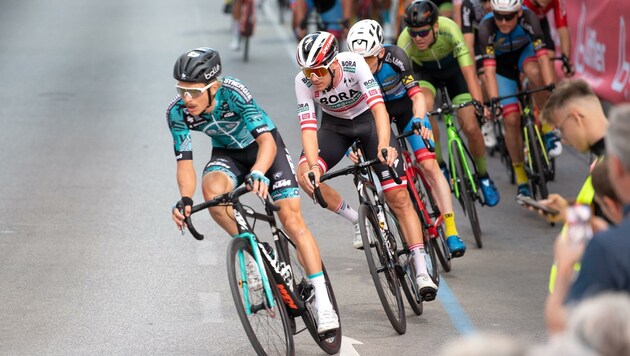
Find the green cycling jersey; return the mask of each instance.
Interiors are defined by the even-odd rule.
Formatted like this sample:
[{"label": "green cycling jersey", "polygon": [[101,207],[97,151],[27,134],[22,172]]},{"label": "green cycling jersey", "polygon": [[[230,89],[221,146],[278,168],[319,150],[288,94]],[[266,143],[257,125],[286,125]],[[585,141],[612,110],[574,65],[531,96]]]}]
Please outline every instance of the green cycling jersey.
[{"label": "green cycling jersey", "polygon": [[451,67],[456,60],[460,67],[468,66],[473,64],[472,58],[465,42],[461,31],[455,22],[445,17],[440,16],[438,19],[438,28],[435,34],[435,41],[427,50],[419,50],[413,41],[407,30],[403,30],[397,41],[397,45],[405,50],[406,54],[413,62],[424,69],[433,70],[440,70]]}]

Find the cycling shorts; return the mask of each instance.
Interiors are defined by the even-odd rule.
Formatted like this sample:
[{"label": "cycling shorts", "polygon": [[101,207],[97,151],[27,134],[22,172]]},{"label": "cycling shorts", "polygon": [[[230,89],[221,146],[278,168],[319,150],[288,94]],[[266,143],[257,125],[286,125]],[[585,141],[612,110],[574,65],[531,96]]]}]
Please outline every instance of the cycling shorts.
[{"label": "cycling shorts", "polygon": [[[413,114],[413,103],[408,96],[404,95],[403,97],[392,101],[386,101],[386,107],[391,119],[395,122],[398,134],[410,131],[411,129]],[[435,153],[429,152],[421,137],[417,135],[412,135],[407,137],[407,140],[418,162],[429,159],[436,159]]]},{"label": "cycling shorts", "polygon": [[430,90],[435,97],[436,93],[436,88],[440,82],[444,82],[448,91],[449,96],[452,98],[462,94],[468,94],[469,92],[465,79],[458,64],[456,63],[442,70],[436,71],[429,71],[418,65],[414,61],[413,66],[414,72],[418,74],[419,82],[420,87]]},{"label": "cycling shorts", "polygon": [[[319,147],[319,154],[318,163],[323,173],[335,166],[344,156],[348,149],[358,138],[363,148],[366,160],[369,160],[377,157],[378,144],[378,139],[375,120],[370,109],[350,120],[337,118],[324,112],[322,118],[321,126],[317,132]],[[379,179],[382,187],[385,192],[395,189],[402,188],[406,188],[406,178],[402,160],[398,160],[394,168],[402,180],[402,184],[399,185],[394,182],[390,175],[386,165],[380,164],[372,166]],[[393,133],[390,134],[390,146],[400,152],[400,147]],[[306,161],[303,150],[301,154],[300,164]]]},{"label": "cycling shorts", "polygon": [[[239,186],[244,182],[245,176],[249,174],[252,167],[256,161],[258,152],[258,145],[255,141],[244,149],[237,149],[213,148],[211,158],[204,169],[203,176],[211,172],[219,171],[224,173],[232,180],[234,188]],[[270,132],[273,136],[275,140],[277,148],[276,156],[271,166],[265,175],[270,180],[269,187],[270,196],[275,202],[282,199],[299,197],[299,191],[294,168],[290,155],[278,131],[274,129]]]},{"label": "cycling shorts", "polygon": [[[327,4],[323,6],[329,6],[329,9],[321,8],[315,4],[315,0],[306,0],[307,5],[309,14],[315,7],[319,13],[321,19],[326,25],[326,31],[331,32],[336,35],[336,33],[341,33],[342,30],[343,12],[341,0],[326,1],[329,3],[335,3],[331,6]],[[338,36],[337,36],[338,40],[342,39]],[[316,0],[319,2],[320,0]]]},{"label": "cycling shorts", "polygon": [[[496,57],[496,76],[499,92],[499,96],[504,96],[516,94],[519,90],[520,75],[523,71],[523,64],[529,61],[537,61],[533,47],[531,43],[519,51],[512,52]],[[507,115],[514,112],[519,112],[518,102],[518,98],[514,97],[513,98],[505,99],[500,102],[504,109],[503,114]]]}]

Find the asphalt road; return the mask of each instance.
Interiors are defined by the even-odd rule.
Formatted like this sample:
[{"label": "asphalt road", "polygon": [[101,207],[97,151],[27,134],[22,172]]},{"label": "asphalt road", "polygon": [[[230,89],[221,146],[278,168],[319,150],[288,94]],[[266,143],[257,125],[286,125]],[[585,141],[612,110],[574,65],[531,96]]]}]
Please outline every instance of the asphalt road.
[{"label": "asphalt road", "polygon": [[[225,257],[228,238],[204,213],[197,216],[197,227],[208,236],[203,242],[179,235],[170,218],[170,207],[178,198],[171,138],[163,114],[175,93],[172,66],[179,53],[200,46],[211,46],[221,51],[225,74],[239,77],[276,122],[295,160],[301,148],[292,82],[297,70],[294,54],[295,45],[287,27],[276,24],[275,2],[267,0],[259,16],[249,64],[242,61],[240,52],[229,51],[229,17],[221,13],[222,1],[67,1],[4,0],[0,4],[0,98],[0,143],[0,355],[86,355],[90,354],[220,355],[253,353],[235,313],[226,278]],[[408,308],[407,333],[399,337],[389,324],[376,295],[363,253],[352,248],[352,225],[303,199],[303,212],[320,245],[340,306],[344,337],[344,354],[432,354],[444,343],[465,332],[492,331],[515,335],[532,344],[546,340],[543,313],[553,237],[558,231],[514,203],[515,190],[494,157],[488,164],[503,195],[499,207],[480,209],[485,248],[475,249],[467,219],[456,209],[459,230],[470,248],[464,258],[454,261],[452,273],[444,274],[438,300],[425,305],[424,314],[416,318]],[[558,160],[557,180],[550,189],[570,196],[576,193],[587,171],[589,158],[567,149]],[[204,136],[193,136],[198,173],[209,159],[210,146]],[[295,336],[298,355],[323,354],[307,334]],[[349,180],[337,180],[334,184],[356,206]]]}]

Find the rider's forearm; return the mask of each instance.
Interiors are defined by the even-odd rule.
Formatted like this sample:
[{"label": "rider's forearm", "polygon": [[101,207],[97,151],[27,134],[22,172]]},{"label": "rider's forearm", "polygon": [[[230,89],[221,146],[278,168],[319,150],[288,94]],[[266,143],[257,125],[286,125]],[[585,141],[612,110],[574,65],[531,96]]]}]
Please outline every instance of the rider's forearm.
[{"label": "rider's forearm", "polygon": [[545,84],[545,85],[549,85],[553,83],[553,68],[551,62],[551,61],[547,55],[540,55],[542,56],[538,56],[538,61],[540,68],[543,80]]},{"label": "rider's forearm", "polygon": [[469,65],[461,68],[461,70],[466,82],[470,93],[473,99],[478,100],[476,101],[482,102],[483,98],[479,81],[476,75],[474,65]]},{"label": "rider's forearm", "polygon": [[490,98],[494,98],[498,97],[498,83],[496,77],[496,67],[484,66],[484,73],[485,79],[486,89]]},{"label": "rider's forearm", "polygon": [[261,172],[266,173],[272,165],[274,160],[276,156],[277,147],[274,139],[271,133],[264,133],[256,138],[256,143],[257,141],[259,147],[256,160],[252,167],[251,171],[257,170]]},{"label": "rider's forearm", "polygon": [[313,130],[302,130],[302,143],[304,151],[304,155],[306,159],[308,166],[311,167],[317,164],[318,160],[318,153],[319,149],[318,146],[317,131]]},{"label": "rider's forearm", "polygon": [[424,95],[422,92],[417,92],[411,99],[413,104],[412,108],[414,117],[420,118],[424,117],[427,111]]},{"label": "rider's forearm", "polygon": [[391,132],[391,126],[385,104],[380,103],[373,106],[371,110],[373,114],[375,119],[377,132],[378,136],[379,148],[389,147],[390,138]]},{"label": "rider's forearm", "polygon": [[571,58],[571,48],[570,35],[569,31],[567,27],[562,27],[562,28],[557,29],[560,40],[562,53],[569,58]]},{"label": "rider's forearm", "polygon": [[474,44],[475,37],[474,33],[464,33],[463,36],[469,51],[473,63],[475,63],[475,59]]},{"label": "rider's forearm", "polygon": [[192,197],[194,194],[196,186],[196,175],[193,164],[193,160],[185,160],[177,162],[177,180],[181,197]]}]

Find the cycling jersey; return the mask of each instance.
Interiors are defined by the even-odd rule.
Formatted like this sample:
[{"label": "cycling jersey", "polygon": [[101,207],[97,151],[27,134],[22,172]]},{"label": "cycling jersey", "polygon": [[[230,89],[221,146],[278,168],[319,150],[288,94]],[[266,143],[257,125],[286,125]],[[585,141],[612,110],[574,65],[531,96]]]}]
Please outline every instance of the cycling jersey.
[{"label": "cycling jersey", "polygon": [[192,160],[192,142],[190,134],[191,130],[205,133],[211,138],[213,147],[236,149],[247,147],[254,142],[256,137],[275,128],[274,124],[266,113],[257,104],[244,84],[235,78],[223,77],[220,85],[214,97],[215,107],[211,113],[205,112],[198,116],[191,115],[186,108],[183,100],[179,95],[172,101],[167,110],[167,121],[173,137],[175,153],[177,160]]},{"label": "cycling jersey", "polygon": [[[396,125],[399,133],[403,133],[413,117],[413,104],[410,98],[417,94],[421,94],[421,90],[415,77],[408,58],[405,53],[400,47],[393,45],[384,45],[385,53],[379,69],[374,75],[383,93],[386,107],[391,119],[395,120]],[[424,143],[420,137],[416,135],[408,136],[408,140],[414,153],[419,161],[432,158],[435,159],[435,154],[428,151]]]},{"label": "cycling jersey", "polygon": [[422,92],[417,81],[414,77],[414,73],[406,53],[400,47],[393,45],[384,45],[385,52],[380,69],[374,75],[383,93],[383,97],[386,102],[401,98],[405,95],[412,97],[417,93]]},{"label": "cycling jersey", "polygon": [[546,19],[547,13],[552,10],[554,15],[554,21],[557,28],[568,27],[567,14],[565,0],[553,0],[548,4],[544,7],[540,7],[534,0],[524,0],[523,5],[528,9],[535,13],[539,20]]},{"label": "cycling jersey", "polygon": [[193,160],[191,131],[199,131],[210,137],[213,145],[212,156],[205,169],[203,175],[216,171],[224,172],[232,181],[234,187],[238,187],[249,173],[257,158],[258,146],[256,139],[259,135],[269,132],[275,140],[277,151],[274,161],[265,176],[270,179],[269,191],[273,200],[299,197],[299,190],[290,156],[279,133],[271,119],[256,103],[245,85],[235,78],[223,77],[214,98],[215,108],[209,113],[204,112],[198,116],[191,115],[186,107],[182,98],[178,95],[169,105],[166,114],[168,124],[172,135],[176,160]]},{"label": "cycling jersey", "polygon": [[454,66],[456,60],[460,67],[462,67],[473,64],[468,48],[465,42],[461,31],[455,22],[445,17],[438,16],[438,29],[435,33],[435,41],[427,50],[421,50],[417,48],[406,29],[402,31],[396,44],[403,49],[411,60],[413,62],[425,70],[442,70]]},{"label": "cycling jersey", "polygon": [[[300,121],[302,131],[317,130],[318,144],[319,148],[318,159],[318,164],[324,174],[343,158],[346,151],[358,137],[361,141],[365,151],[365,158],[370,159],[377,157],[378,140],[375,119],[370,110],[373,106],[384,103],[380,88],[363,57],[355,53],[349,52],[342,52],[336,56],[340,69],[335,74],[332,82],[339,81],[332,88],[322,91],[317,91],[310,80],[306,78],[302,71],[295,77],[295,88],[297,100],[298,117]],[[373,167],[385,191],[403,188],[407,185],[402,164],[398,164],[395,168],[403,181],[401,185],[397,185],[390,176],[386,165],[378,164]],[[314,100],[318,103],[323,111],[321,129],[317,129],[317,119],[314,109]],[[400,147],[394,136],[390,135],[390,146],[400,151]],[[300,164],[306,161],[303,151],[300,160]]]},{"label": "cycling jersey", "polygon": [[336,58],[341,68],[336,74],[341,79],[337,85],[328,90],[317,91],[309,79],[307,79],[302,71],[295,77],[295,89],[297,98],[298,114],[302,130],[317,130],[317,123],[314,105],[314,99],[320,106],[322,111],[338,118],[351,120],[375,105],[383,102],[382,94],[364,58],[357,54],[350,52],[343,52],[338,54]]}]

